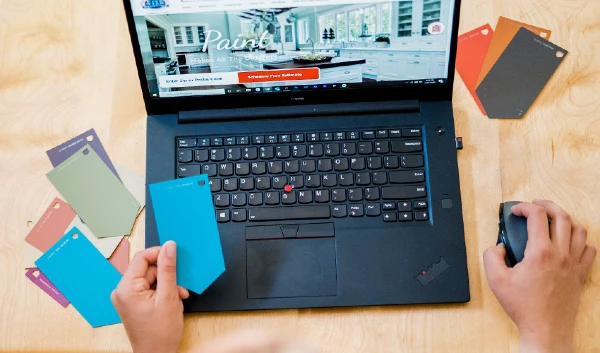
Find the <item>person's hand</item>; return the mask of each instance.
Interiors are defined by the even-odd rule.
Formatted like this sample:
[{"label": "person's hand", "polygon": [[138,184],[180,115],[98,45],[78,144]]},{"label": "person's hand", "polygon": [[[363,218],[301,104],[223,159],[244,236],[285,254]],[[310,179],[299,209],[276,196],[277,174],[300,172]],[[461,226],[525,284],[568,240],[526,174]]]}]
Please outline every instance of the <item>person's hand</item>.
[{"label": "person's hand", "polygon": [[139,353],[153,352],[176,353],[182,335],[183,327],[183,306],[182,299],[189,297],[189,292],[176,284],[176,244],[169,240],[161,247],[153,247],[140,252],[135,255],[118,286],[111,295],[111,299],[122,320],[134,352]]},{"label": "person's hand", "polygon": [[[596,248],[587,244],[587,230],[571,219],[567,213],[551,201],[534,201],[534,203],[520,203],[511,208],[514,215],[527,217],[528,240],[523,261],[512,268],[507,267],[504,260],[506,254],[503,244],[487,249],[484,254],[484,264],[489,284],[493,292],[508,315],[518,327],[521,337],[521,352],[572,352],[573,333],[582,287],[596,255]],[[548,218],[552,221],[549,228]]]}]

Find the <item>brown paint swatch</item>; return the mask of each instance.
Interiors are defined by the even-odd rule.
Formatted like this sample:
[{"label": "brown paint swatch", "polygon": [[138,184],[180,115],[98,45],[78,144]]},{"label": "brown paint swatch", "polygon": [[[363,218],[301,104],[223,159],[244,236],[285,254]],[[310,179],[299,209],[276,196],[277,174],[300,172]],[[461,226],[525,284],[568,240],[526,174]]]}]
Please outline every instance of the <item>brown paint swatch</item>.
[{"label": "brown paint swatch", "polygon": [[500,57],[506,48],[518,32],[520,28],[525,28],[543,38],[547,40],[550,38],[551,32],[550,30],[515,21],[504,17],[500,16],[491,42],[486,56],[480,72],[476,87],[478,87]]},{"label": "brown paint swatch", "polygon": [[28,243],[34,246],[41,251],[45,252],[53,246],[57,241],[63,237],[69,225],[75,217],[76,213],[71,206],[64,201],[58,198],[55,198],[43,215],[33,228],[28,234],[25,239]]}]

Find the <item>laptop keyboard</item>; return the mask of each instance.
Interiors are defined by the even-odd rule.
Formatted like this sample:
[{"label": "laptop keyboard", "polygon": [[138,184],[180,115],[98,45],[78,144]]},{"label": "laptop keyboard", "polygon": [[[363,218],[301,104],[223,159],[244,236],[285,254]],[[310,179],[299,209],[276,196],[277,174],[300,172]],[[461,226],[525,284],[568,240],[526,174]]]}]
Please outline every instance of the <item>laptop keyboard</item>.
[{"label": "laptop keyboard", "polygon": [[421,127],[408,127],[392,129],[285,133],[264,135],[177,137],[177,176],[181,178],[203,173],[208,175],[218,222],[252,222],[315,219],[377,217],[383,222],[412,222],[427,221],[429,217],[424,156],[424,146]]}]

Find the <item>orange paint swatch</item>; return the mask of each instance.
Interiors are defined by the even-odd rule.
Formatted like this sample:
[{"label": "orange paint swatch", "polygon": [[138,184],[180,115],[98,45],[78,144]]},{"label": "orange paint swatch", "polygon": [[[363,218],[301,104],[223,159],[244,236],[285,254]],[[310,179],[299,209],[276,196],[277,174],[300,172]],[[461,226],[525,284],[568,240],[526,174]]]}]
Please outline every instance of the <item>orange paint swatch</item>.
[{"label": "orange paint swatch", "polygon": [[76,213],[68,203],[56,197],[43,215],[25,238],[26,242],[34,246],[41,251],[45,252],[53,246],[57,241],[63,237],[68,227],[75,217]]},{"label": "orange paint swatch", "polygon": [[515,21],[504,17],[500,16],[496,27],[495,32],[488,50],[479,75],[476,86],[478,87],[487,75],[506,48],[515,36],[520,28],[524,28],[547,40],[549,40],[551,34],[550,30]]},{"label": "orange paint swatch", "polygon": [[475,91],[480,71],[492,40],[493,32],[491,25],[487,24],[462,35],[458,37],[458,45],[456,61],[456,69],[484,116],[486,113]]}]

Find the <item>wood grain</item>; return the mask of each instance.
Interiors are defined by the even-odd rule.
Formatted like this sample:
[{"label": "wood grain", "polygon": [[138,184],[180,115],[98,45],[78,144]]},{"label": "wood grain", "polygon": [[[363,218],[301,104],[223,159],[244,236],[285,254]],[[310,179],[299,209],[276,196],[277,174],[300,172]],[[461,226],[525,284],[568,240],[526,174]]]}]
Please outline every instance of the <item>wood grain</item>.
[{"label": "wood grain", "polygon": [[[594,0],[491,0],[487,1],[463,0],[461,33],[488,22],[494,26],[500,15],[553,30],[552,41],[571,52],[540,96],[526,118],[520,121],[491,120],[482,116],[460,79],[456,80],[454,104],[457,134],[464,137],[465,147],[459,157],[472,301],[464,305],[375,307],[371,308],[265,311],[261,312],[199,314],[187,316],[182,350],[186,350],[204,341],[233,330],[255,328],[292,331],[321,347],[324,352],[517,352],[518,334],[488,288],[481,262],[481,253],[495,241],[497,230],[497,206],[501,200],[544,198],[553,199],[588,227],[590,242],[600,247],[600,185],[600,3]],[[143,174],[145,166],[145,112],[121,1],[0,0],[0,240],[0,351],[79,352],[128,352],[131,348],[121,325],[93,330],[72,307],[63,309],[25,279],[21,264],[25,222],[37,219],[57,192],[43,175],[52,168],[45,154],[46,150],[91,127],[95,128],[113,160]],[[597,260],[584,292],[577,323],[576,352],[600,352],[600,333],[598,329],[600,286],[600,271]],[[143,214],[131,239],[133,250],[143,249]]]}]

